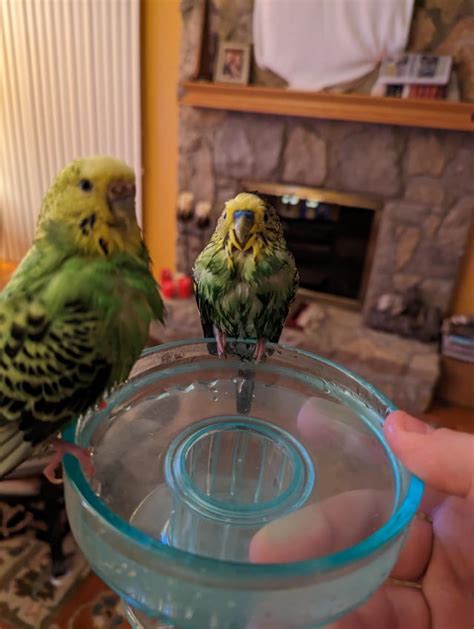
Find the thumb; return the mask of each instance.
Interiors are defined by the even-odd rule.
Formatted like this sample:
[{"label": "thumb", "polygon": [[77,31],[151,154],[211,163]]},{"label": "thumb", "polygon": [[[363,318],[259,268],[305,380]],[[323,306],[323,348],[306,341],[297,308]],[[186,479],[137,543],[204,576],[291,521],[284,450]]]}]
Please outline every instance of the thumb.
[{"label": "thumb", "polygon": [[443,428],[436,429],[402,411],[395,411],[388,416],[384,425],[385,436],[394,453],[410,471],[424,481],[427,485],[436,490],[463,498],[469,498],[474,501],[474,435],[455,431]]}]

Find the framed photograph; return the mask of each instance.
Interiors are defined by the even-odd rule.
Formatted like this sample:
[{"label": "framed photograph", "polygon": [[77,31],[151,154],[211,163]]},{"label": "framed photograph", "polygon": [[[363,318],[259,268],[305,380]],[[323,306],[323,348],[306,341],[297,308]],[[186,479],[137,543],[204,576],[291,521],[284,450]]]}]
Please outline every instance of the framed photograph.
[{"label": "framed photograph", "polygon": [[214,82],[221,82],[241,84],[247,84],[249,80],[250,66],[250,45],[239,43],[226,41],[220,43],[214,77]]}]

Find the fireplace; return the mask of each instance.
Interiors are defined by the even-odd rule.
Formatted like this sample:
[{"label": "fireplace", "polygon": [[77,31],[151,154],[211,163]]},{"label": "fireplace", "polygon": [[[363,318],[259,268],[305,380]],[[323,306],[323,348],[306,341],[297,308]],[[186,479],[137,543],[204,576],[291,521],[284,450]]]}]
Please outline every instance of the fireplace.
[{"label": "fireplace", "polygon": [[276,209],[280,217],[287,244],[294,256],[300,274],[300,295],[317,300],[323,300],[350,307],[361,308],[367,285],[379,220],[379,215],[383,205],[381,201],[366,195],[350,194],[323,189],[267,182],[244,181],[241,186],[246,190],[256,192]]}]

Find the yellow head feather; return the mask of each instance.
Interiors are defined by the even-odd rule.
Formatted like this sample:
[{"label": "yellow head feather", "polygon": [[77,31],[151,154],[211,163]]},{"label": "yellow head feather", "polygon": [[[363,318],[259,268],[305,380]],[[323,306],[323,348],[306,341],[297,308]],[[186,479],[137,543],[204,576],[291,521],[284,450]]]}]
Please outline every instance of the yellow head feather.
[{"label": "yellow head feather", "polygon": [[251,193],[243,192],[240,193],[234,198],[225,203],[225,209],[232,217],[235,211],[244,210],[250,210],[263,219],[263,215],[267,206],[262,199],[255,194]]},{"label": "yellow head feather", "polygon": [[254,193],[242,192],[232,199],[226,202],[214,236],[217,240],[221,240],[224,244],[229,266],[233,265],[232,257],[235,252],[251,252],[256,262],[261,252],[281,236],[281,226],[275,210]]},{"label": "yellow head feather", "polygon": [[48,234],[54,234],[76,249],[89,256],[105,256],[120,251],[137,254],[143,247],[139,228],[136,221],[135,208],[135,176],[133,170],[122,161],[108,156],[95,156],[74,160],[58,174],[44,198],[39,216],[36,237],[40,238]]}]

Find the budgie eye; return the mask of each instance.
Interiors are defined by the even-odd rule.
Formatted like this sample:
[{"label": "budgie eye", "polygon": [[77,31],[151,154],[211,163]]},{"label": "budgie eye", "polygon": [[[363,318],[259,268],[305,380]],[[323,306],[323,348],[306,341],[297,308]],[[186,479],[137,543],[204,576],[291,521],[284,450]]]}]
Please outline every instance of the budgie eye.
[{"label": "budgie eye", "polygon": [[79,182],[79,188],[83,191],[88,191],[92,190],[93,186],[92,182],[90,180],[86,179],[81,179]]},{"label": "budgie eye", "polygon": [[227,212],[224,212],[223,215],[223,219],[226,220],[227,216]]}]

